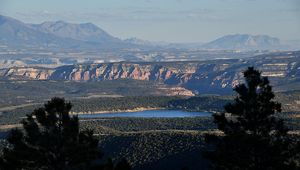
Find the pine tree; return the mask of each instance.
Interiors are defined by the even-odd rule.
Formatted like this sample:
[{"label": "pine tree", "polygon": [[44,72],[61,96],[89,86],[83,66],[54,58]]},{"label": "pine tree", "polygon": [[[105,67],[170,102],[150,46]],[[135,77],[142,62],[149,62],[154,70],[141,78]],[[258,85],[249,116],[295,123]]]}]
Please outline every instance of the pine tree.
[{"label": "pine tree", "polygon": [[114,169],[115,170],[130,170],[131,168],[130,164],[128,163],[126,159],[124,159],[124,158],[120,160],[116,165]]},{"label": "pine tree", "polygon": [[41,108],[35,110],[30,114],[22,122],[24,130],[16,129],[12,130],[7,140],[9,144],[3,151],[0,168],[10,170],[32,170],[36,169],[40,170],[47,169],[47,170],[90,169],[94,167],[98,164],[101,157],[98,146],[98,139],[93,136],[93,130],[88,130],[80,131],[79,126],[78,117],[69,115],[72,105],[61,98],[54,98]]},{"label": "pine tree", "polygon": [[205,155],[211,162],[211,167],[214,169],[247,170],[285,169],[296,169],[297,165],[295,159],[299,153],[296,149],[288,133],[288,129],[284,124],[283,120],[278,118],[276,114],[281,112],[281,104],[273,100],[275,96],[269,83],[268,78],[262,77],[260,72],[252,67],[250,67],[244,72],[245,84],[241,84],[235,87],[234,90],[238,94],[233,103],[225,105],[225,112],[216,114],[214,114],[214,120],[222,134],[216,135],[209,134],[205,137],[209,147]]}]

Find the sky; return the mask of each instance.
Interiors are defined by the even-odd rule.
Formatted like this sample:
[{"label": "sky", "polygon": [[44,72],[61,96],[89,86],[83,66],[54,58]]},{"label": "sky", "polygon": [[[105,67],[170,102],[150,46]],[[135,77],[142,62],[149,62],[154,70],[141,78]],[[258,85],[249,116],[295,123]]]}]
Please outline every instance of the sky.
[{"label": "sky", "polygon": [[128,38],[135,37],[146,40],[154,41],[177,42],[207,42],[228,34],[246,33],[256,35],[261,34],[268,35],[279,38],[282,40],[300,40],[300,0],[46,0],[0,0],[0,14],[12,17],[28,23],[40,23],[46,21],[54,21],[61,20],[76,23],[83,23],[92,22],[112,35],[123,39]]}]

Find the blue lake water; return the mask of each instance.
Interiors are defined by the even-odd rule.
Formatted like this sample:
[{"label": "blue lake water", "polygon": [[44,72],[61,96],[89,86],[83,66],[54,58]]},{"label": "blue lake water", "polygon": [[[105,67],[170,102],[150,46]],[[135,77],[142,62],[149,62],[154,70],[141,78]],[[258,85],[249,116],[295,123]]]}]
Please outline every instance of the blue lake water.
[{"label": "blue lake water", "polygon": [[93,118],[120,117],[130,117],[149,118],[174,118],[193,117],[204,117],[211,116],[211,113],[207,112],[189,112],[177,110],[145,110],[147,111],[129,112],[121,112],[113,113],[93,114],[81,114],[77,116],[80,118]]}]

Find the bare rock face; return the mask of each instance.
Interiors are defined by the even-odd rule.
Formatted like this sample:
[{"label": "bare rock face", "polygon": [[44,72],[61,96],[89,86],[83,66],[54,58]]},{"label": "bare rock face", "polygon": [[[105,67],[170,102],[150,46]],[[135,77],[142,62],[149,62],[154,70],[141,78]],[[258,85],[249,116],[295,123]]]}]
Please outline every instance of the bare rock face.
[{"label": "bare rock face", "polygon": [[35,80],[45,80],[49,79],[49,78],[54,71],[55,70],[43,68],[39,68],[23,67],[14,67],[7,69],[2,76],[6,77],[10,77],[13,79],[23,78]]},{"label": "bare rock face", "polygon": [[[294,83],[300,79],[300,53],[294,52],[296,53],[280,53],[276,55],[267,55],[259,56],[245,60],[234,59],[197,62],[170,62],[136,63],[126,62],[94,64],[84,64],[70,65],[53,68],[25,67],[14,67],[6,69],[0,69],[0,79],[20,79],[43,80],[88,81],[98,81],[122,79],[127,79],[149,81],[154,81],[159,83],[181,87],[200,93],[231,93],[233,87],[239,84],[243,79],[242,71],[250,66],[254,66],[262,71],[262,75],[270,78],[274,87],[285,85],[290,82]],[[176,89],[178,94],[182,93],[180,89]]]},{"label": "bare rock face", "polygon": [[[178,82],[184,83],[188,81],[192,77],[193,73],[191,72],[190,67],[186,68],[181,68],[181,66],[173,67],[165,66],[151,63],[149,64],[122,63],[109,63],[107,64],[96,64],[84,65],[64,66],[54,69],[49,79],[54,80],[73,80],[78,81],[101,80],[129,79],[137,80],[156,81],[163,82],[168,81],[172,81],[172,79],[178,79]],[[196,63],[191,67],[194,67],[194,72],[196,71],[197,65]],[[39,79],[39,77],[31,76],[31,78],[35,79]],[[25,74],[24,77],[28,77]]]}]

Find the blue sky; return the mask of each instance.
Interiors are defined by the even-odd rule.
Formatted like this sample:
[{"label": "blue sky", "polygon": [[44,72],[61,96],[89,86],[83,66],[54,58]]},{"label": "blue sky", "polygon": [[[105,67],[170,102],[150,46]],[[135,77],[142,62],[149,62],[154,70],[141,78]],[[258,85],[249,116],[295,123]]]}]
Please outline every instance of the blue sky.
[{"label": "blue sky", "polygon": [[0,14],[14,17],[23,21],[37,23],[50,20],[50,21],[61,20],[78,23],[87,22],[91,22],[97,25],[116,37],[122,38],[137,37],[143,39],[154,41],[183,42],[206,42],[227,34],[243,33],[256,34],[265,34],[279,38],[283,40],[300,40],[300,0],[47,0],[0,0]]}]

